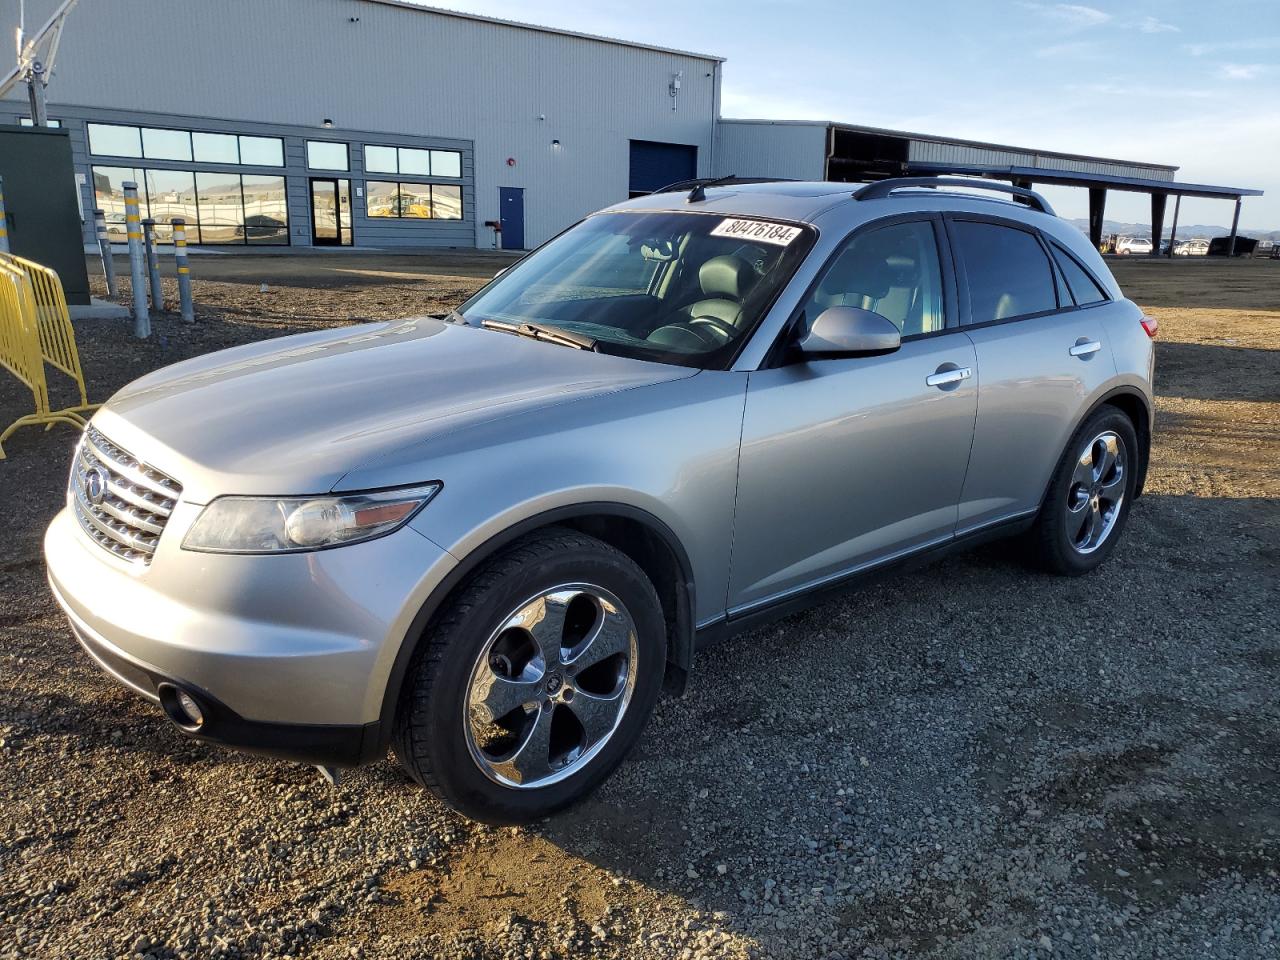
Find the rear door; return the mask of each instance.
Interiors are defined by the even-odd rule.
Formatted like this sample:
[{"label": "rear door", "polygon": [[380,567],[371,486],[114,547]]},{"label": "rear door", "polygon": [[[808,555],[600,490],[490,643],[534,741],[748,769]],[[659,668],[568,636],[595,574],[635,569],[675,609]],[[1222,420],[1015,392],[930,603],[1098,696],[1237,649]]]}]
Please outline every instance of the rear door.
[{"label": "rear door", "polygon": [[1051,254],[1051,247],[1034,228],[1016,221],[957,214],[947,218],[961,290],[961,321],[976,350],[978,377],[978,412],[972,452],[959,507],[958,534],[1036,511],[1085,402],[1116,373],[1102,315],[1108,301],[1097,285],[1082,300],[1094,300],[1077,306]]},{"label": "rear door", "polygon": [[939,256],[942,221],[926,214],[873,223],[856,231],[835,254],[808,295],[795,324],[808,324],[826,307],[844,305],[873,310],[891,319],[904,334],[901,349],[887,355],[816,360],[793,357],[750,374],[743,426],[729,601],[730,616],[743,614],[929,544],[952,538],[976,412],[974,349],[954,314],[954,286],[946,257]]}]

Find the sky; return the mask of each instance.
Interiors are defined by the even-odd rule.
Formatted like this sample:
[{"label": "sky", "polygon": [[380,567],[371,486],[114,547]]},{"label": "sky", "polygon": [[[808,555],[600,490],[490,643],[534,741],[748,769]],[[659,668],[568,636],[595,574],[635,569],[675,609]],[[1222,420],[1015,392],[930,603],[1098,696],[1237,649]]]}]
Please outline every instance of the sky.
[{"label": "sky", "polygon": [[[1241,229],[1280,230],[1280,3],[1272,0],[1142,0],[1082,4],[1007,0],[914,0],[909,4],[847,0],[686,0],[682,3],[642,4],[629,0],[435,0],[454,9],[727,57],[723,74],[722,115],[729,117],[830,120],[1036,148],[1177,165],[1179,180],[1264,189],[1268,196],[1244,199]],[[1146,194],[1108,193],[1107,219],[1148,223],[1151,206]],[[1179,222],[1230,225],[1231,202],[1187,198]],[[1087,217],[1086,191],[1061,187],[1042,189],[1064,217]]]}]

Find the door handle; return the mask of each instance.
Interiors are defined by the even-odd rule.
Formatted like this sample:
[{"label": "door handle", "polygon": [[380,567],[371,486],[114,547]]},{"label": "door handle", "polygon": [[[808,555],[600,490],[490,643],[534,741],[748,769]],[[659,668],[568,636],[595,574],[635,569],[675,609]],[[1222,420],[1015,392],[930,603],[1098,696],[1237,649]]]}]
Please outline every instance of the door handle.
[{"label": "door handle", "polygon": [[1101,346],[1100,342],[1081,338],[1069,350],[1069,354],[1074,357],[1081,358],[1087,357],[1101,350]]},{"label": "door handle", "polygon": [[939,371],[926,377],[925,382],[927,386],[941,387],[957,383],[972,376],[972,370],[968,367],[962,367],[943,371]]}]

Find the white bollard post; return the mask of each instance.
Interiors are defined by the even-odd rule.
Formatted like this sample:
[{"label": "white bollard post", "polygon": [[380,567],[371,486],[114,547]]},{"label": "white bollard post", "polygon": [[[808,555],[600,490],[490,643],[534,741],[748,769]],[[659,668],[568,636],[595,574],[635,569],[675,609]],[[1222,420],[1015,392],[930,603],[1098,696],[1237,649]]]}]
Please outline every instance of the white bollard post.
[{"label": "white bollard post", "polygon": [[194,322],[194,314],[185,233],[185,219],[175,217],[172,221],[176,266],[180,300],[180,314],[183,322]]},{"label": "white bollard post", "polygon": [[122,184],[125,196],[126,224],[130,263],[131,283],[134,314],[134,330],[136,338],[146,338],[150,336],[151,330],[146,297],[145,260],[140,223],[138,187],[136,183],[129,181]]},{"label": "white bollard post", "polygon": [[107,231],[104,210],[94,208],[93,212],[97,237],[107,286],[108,296],[113,299],[118,296],[118,287],[115,276],[114,265],[109,237]]},{"label": "white bollard post", "polygon": [[148,218],[142,221],[144,244],[149,275],[151,296],[151,307],[159,312],[164,312],[163,291],[158,262],[155,237],[155,220]]}]

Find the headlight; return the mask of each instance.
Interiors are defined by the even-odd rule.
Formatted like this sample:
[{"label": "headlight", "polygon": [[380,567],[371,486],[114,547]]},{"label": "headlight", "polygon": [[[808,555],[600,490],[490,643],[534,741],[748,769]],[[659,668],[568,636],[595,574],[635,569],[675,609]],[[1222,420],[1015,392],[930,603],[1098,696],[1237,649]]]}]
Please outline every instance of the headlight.
[{"label": "headlight", "polygon": [[227,496],[215,499],[206,506],[186,535],[182,548],[195,551],[225,553],[267,553],[312,550],[365,540],[389,533],[405,523],[440,491],[441,483],[431,483],[414,487],[332,496],[289,498]]}]

